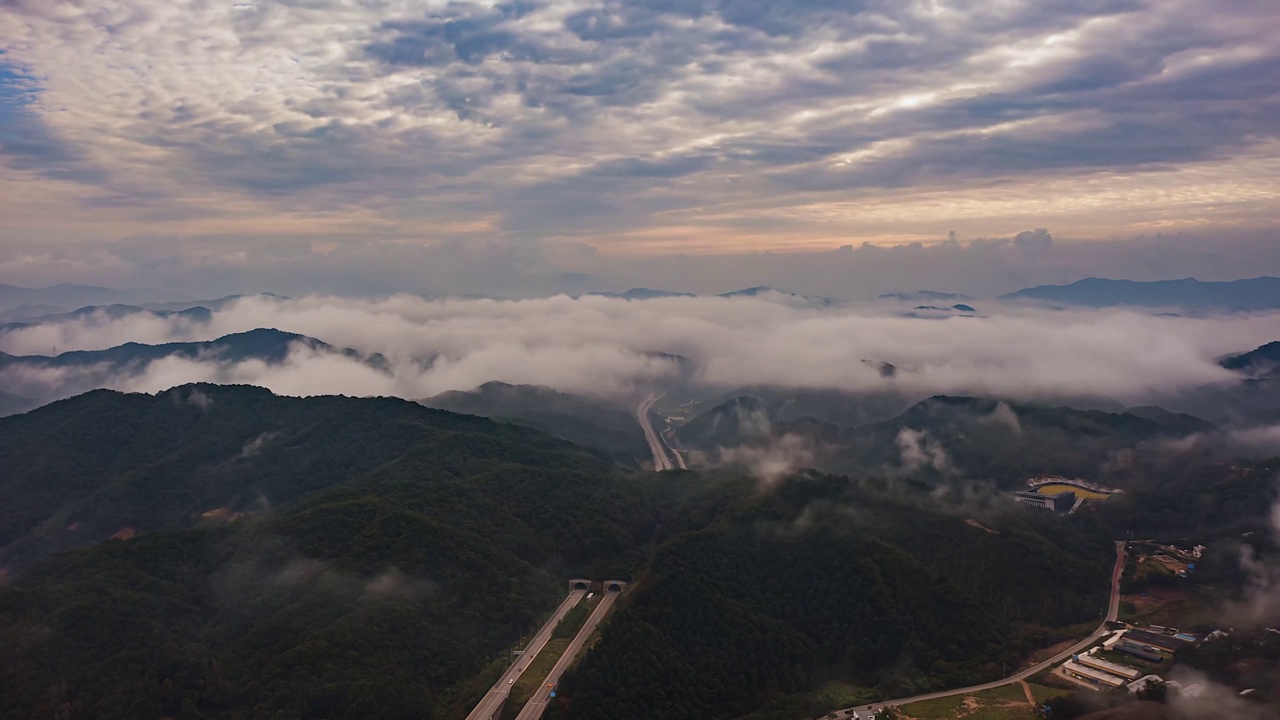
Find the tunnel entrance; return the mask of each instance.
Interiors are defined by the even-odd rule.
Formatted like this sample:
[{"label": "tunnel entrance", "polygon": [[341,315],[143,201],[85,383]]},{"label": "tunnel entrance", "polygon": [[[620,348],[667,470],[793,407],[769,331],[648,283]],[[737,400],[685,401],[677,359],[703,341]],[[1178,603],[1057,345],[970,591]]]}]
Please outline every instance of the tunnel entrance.
[{"label": "tunnel entrance", "polygon": [[622,589],[622,584],[620,583],[612,582],[607,584],[607,590],[610,592],[620,592]]},{"label": "tunnel entrance", "polygon": [[587,583],[579,582],[578,583],[574,583],[573,588],[575,590],[588,590],[589,587]]},{"label": "tunnel entrance", "polygon": [[571,592],[580,591],[588,591],[590,588],[591,580],[583,578],[573,578],[568,581],[570,590]]}]

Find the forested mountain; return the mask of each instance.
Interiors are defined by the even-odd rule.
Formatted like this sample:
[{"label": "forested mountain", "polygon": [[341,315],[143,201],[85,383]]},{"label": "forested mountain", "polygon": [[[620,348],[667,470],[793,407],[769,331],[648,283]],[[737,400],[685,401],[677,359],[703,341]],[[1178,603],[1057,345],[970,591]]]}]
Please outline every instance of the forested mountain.
[{"label": "forested mountain", "polygon": [[490,382],[469,391],[450,391],[419,401],[427,406],[459,413],[472,414],[534,428],[553,436],[585,446],[603,450],[627,463],[648,456],[649,451],[639,424],[630,409],[600,400],[558,391],[546,387]]},{"label": "forested mountain", "polygon": [[904,471],[934,477],[957,475],[1012,486],[1030,474],[1049,473],[1075,476],[1096,474],[1114,453],[1159,438],[1177,438],[1213,430],[1213,425],[1196,417],[1174,413],[1140,415],[1006,402],[993,399],[938,396],[919,402],[891,419],[847,429],[809,418],[782,421],[769,406],[752,397],[735,398],[689,421],[676,432],[679,443],[684,447],[702,450],[714,458],[720,449],[741,446],[766,446],[787,435],[801,439],[813,449],[813,463],[820,470],[868,475]]},{"label": "forested mountain", "polygon": [[1241,373],[1253,379],[1280,376],[1280,341],[1275,341],[1259,347],[1249,352],[1225,358],[1220,363],[1224,368]]},{"label": "forested mountain", "polygon": [[[681,511],[697,484],[618,478],[600,456],[523,428],[440,411],[396,399],[287,398],[256,388],[198,385],[150,396],[98,391],[0,421],[4,561],[12,578],[0,592],[0,717],[431,718],[498,651],[509,646],[562,596],[563,577],[625,575],[645,562],[650,544],[688,527],[680,517],[701,517],[697,502]],[[81,548],[38,560],[67,546]]]},{"label": "forested mountain", "polygon": [[[782,422],[806,419],[812,419],[843,428],[850,428],[890,419],[900,414],[921,398],[914,398],[895,389],[856,392],[827,389],[820,390],[757,385],[737,388],[728,393],[699,401],[704,414],[722,405],[721,414],[739,398],[748,398],[766,413],[771,422]],[[863,361],[874,367],[884,378],[892,377],[898,370],[890,364]],[[707,414],[708,420],[715,415]]]},{"label": "forested mountain", "polygon": [[[765,487],[734,472],[620,475],[610,457],[521,427],[386,398],[280,397],[253,387],[190,385],[151,396],[97,391],[0,421],[0,530],[0,718],[460,718],[487,680],[480,672],[562,597],[566,577],[623,577],[635,580],[592,650],[564,680],[554,714],[570,718],[739,718],[781,710],[812,717],[830,709],[809,693],[831,679],[888,696],[995,677],[1034,648],[1056,642],[1064,625],[1095,621],[1105,599],[1112,540],[1128,528],[1213,526],[1236,532],[1263,526],[1276,478],[1267,465],[1227,468],[1206,458],[1155,487],[1066,518],[1016,505],[1007,496],[958,479],[852,479],[806,472]],[[995,412],[981,402],[943,399],[926,417]],[[1083,430],[1155,421],[1079,416]],[[1015,408],[1031,428],[1036,412]]]},{"label": "forested mountain", "polygon": [[1181,453],[1164,453],[1136,458],[1128,473],[1134,486],[1100,504],[1095,510],[1117,536],[1131,532],[1136,537],[1167,536],[1205,538],[1215,536],[1239,537],[1244,534],[1259,531],[1269,535],[1271,508],[1277,500],[1277,490],[1280,486],[1280,457],[1226,460],[1205,448]]},{"label": "forested mountain", "polygon": [[292,507],[309,493],[344,484],[411,479],[419,472],[445,477],[469,476],[512,461],[555,471],[571,467],[593,475],[609,472],[608,461],[582,449],[523,429],[433,410],[397,399],[297,398],[278,396],[259,388],[199,384],[177,388],[156,396],[95,391],[22,416],[0,419],[0,493],[8,500],[0,506],[0,564],[24,563],[54,551],[102,540],[128,527],[142,533],[190,526],[204,511],[226,507],[232,512],[255,512]]},{"label": "forested mountain", "polygon": [[1263,345],[1251,351],[1225,357],[1218,363],[1224,368],[1233,372],[1239,379],[1186,391],[1164,403],[1168,407],[1203,416],[1219,423],[1240,426],[1269,422],[1280,408],[1280,340]]},{"label": "forested mountain", "polygon": [[740,718],[759,709],[792,709],[795,717],[819,714],[826,708],[808,706],[801,694],[834,679],[856,686],[876,688],[891,697],[1000,677],[1001,664],[1012,666],[1034,645],[1054,636],[1049,627],[1096,620],[1104,606],[1114,547],[1088,517],[1064,521],[1049,513],[999,512],[1000,503],[989,506],[982,525],[970,524],[954,505],[902,499],[895,486],[814,475],[792,481],[737,508],[720,523],[664,546],[623,610],[603,630],[600,643],[561,685],[561,717],[661,720],[665,718]]}]

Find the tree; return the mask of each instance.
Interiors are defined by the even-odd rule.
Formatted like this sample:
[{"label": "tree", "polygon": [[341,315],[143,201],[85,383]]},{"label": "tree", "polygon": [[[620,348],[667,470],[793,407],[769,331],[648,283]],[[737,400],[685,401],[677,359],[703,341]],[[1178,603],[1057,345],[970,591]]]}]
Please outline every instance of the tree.
[{"label": "tree", "polygon": [[1137,699],[1141,701],[1165,702],[1167,695],[1167,684],[1161,679],[1152,677],[1147,679],[1144,683],[1142,687],[1137,690],[1136,695]]}]

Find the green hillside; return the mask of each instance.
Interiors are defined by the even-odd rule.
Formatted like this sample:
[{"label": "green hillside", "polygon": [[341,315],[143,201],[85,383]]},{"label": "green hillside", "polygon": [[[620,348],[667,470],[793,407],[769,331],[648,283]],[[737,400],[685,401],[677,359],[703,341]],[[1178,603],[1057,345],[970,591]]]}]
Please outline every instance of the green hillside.
[{"label": "green hillside", "polygon": [[292,508],[307,495],[341,484],[359,486],[398,481],[435,488],[438,483],[481,477],[509,492],[536,493],[525,478],[534,467],[539,477],[569,472],[583,484],[610,469],[608,461],[582,449],[527,430],[433,410],[397,399],[301,398],[278,397],[260,388],[194,385],[174,389],[156,396],[97,391],[52,405],[27,415],[0,419],[0,466],[10,470],[0,477],[0,493],[9,500],[0,506],[0,565],[24,564],[52,552],[104,539],[128,527],[142,533],[190,526],[203,512],[222,507],[251,513]]},{"label": "green hillside", "polygon": [[[564,577],[626,575],[643,564],[653,543],[679,530],[680,498],[696,489],[612,476],[609,464],[590,452],[524,429],[390,399],[281,398],[255,387],[186,386],[155,396],[95,392],[0,422],[0,463],[3,467],[5,558],[13,577],[0,593],[0,717],[136,718],[141,717],[433,718],[495,654],[510,646],[562,597]],[[200,515],[220,506],[245,514],[234,521]],[[138,531],[134,539],[103,541],[122,526]]]},{"label": "green hillside", "polygon": [[[1004,401],[987,398],[936,396],[917,403],[889,420],[848,428],[810,418],[785,420],[773,414],[771,407],[752,397],[737,397],[692,419],[676,433],[683,447],[702,450],[715,457],[720,448],[766,445],[785,435],[798,436],[813,448],[813,467],[828,472],[873,476],[905,469],[919,476],[937,478],[954,476],[994,482],[1006,488],[1015,486],[1030,475],[1043,473],[1073,476],[1095,476],[1114,454],[1155,439],[1180,437],[1212,430],[1214,425],[1193,416],[1166,412],[1120,413]],[[902,444],[906,432],[919,447],[922,463],[909,468]]]},{"label": "green hillside", "polygon": [[547,387],[490,382],[469,391],[450,391],[420,401],[426,406],[454,412],[476,415],[536,429],[549,435],[587,447],[602,450],[623,463],[638,465],[637,460],[650,457],[650,452],[632,409],[584,396],[560,392]]},{"label": "green hillside", "polygon": [[[458,718],[488,680],[485,670],[559,601],[567,577],[626,577],[634,581],[594,648],[565,680],[554,712],[565,718],[778,717],[830,709],[815,693],[830,682],[888,696],[996,677],[1032,650],[1063,638],[1061,627],[1095,621],[1103,605],[1113,537],[1146,503],[1064,518],[1024,508],[969,483],[845,478],[808,472],[767,487],[736,473],[624,474],[604,455],[523,428],[392,399],[278,397],[258,388],[192,385],[151,396],[98,391],[0,421],[2,561],[9,578],[0,591],[0,718]],[[1238,488],[1251,507],[1223,506],[1224,524],[1265,509],[1250,477],[1204,488]],[[1097,424],[1153,422],[1136,418],[1099,418]]]},{"label": "green hillside", "polygon": [[762,709],[789,710],[793,718],[827,711],[825,706],[808,704],[804,696],[831,680],[894,697],[999,678],[1002,665],[1012,667],[1032,648],[1059,638],[1052,627],[1099,621],[1115,551],[1099,528],[1087,519],[1062,520],[1047,513],[995,512],[977,526],[954,512],[955,506],[900,496],[900,488],[825,476],[800,477],[731,511],[721,523],[664,546],[623,611],[603,631],[600,643],[563,683],[561,713],[564,718],[737,718]]}]

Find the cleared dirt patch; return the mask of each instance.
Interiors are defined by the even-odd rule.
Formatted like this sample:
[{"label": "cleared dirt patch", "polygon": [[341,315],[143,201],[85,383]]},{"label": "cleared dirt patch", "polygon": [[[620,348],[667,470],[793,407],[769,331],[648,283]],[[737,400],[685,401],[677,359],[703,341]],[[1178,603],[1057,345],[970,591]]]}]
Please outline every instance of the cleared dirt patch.
[{"label": "cleared dirt patch", "polygon": [[966,519],[965,522],[969,525],[993,535],[998,534],[998,532],[973,519]]}]

